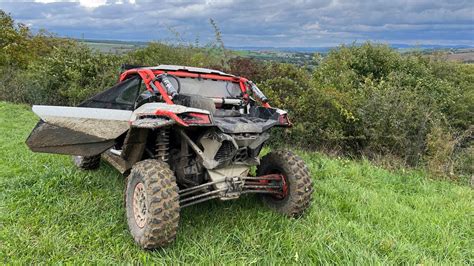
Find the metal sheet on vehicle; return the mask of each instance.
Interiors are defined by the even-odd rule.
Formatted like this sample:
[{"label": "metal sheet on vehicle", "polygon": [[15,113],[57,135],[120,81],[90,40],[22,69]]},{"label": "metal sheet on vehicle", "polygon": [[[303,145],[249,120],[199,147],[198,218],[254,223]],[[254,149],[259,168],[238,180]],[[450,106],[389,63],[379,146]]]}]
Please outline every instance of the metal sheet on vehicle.
[{"label": "metal sheet on vehicle", "polygon": [[32,151],[37,152],[52,153],[73,155],[90,156],[99,154],[106,150],[114,145],[115,141],[114,139],[105,139],[65,128],[52,125],[40,120],[29,136],[26,142],[27,145]]},{"label": "metal sheet on vehicle", "polygon": [[130,128],[128,122],[132,113],[131,111],[110,109],[75,107],[45,106],[33,106],[33,110],[41,119],[32,132],[27,140],[27,144],[31,150],[41,152],[89,156],[98,154],[113,146],[115,139],[127,131]]},{"label": "metal sheet on vehicle", "polygon": [[128,123],[132,111],[97,108],[75,107],[49,106],[33,106],[32,110],[36,114],[44,121],[55,126],[67,128],[71,130],[84,133],[104,139],[112,139],[117,137],[123,133],[129,128]]}]

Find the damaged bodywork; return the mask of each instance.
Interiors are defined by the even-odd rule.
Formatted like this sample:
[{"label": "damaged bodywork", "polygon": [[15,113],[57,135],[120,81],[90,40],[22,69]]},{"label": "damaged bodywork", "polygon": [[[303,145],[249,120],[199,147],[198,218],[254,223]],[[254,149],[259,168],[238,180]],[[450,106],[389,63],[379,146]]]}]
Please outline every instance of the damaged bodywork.
[{"label": "damaged bodywork", "polygon": [[96,155],[101,153],[113,146],[115,139],[124,133],[129,129],[128,121],[133,111],[119,110],[107,110],[105,113],[103,109],[95,108],[73,107],[41,106],[33,106],[33,112],[41,118],[27,140],[27,144],[32,151],[75,155],[90,156]]}]

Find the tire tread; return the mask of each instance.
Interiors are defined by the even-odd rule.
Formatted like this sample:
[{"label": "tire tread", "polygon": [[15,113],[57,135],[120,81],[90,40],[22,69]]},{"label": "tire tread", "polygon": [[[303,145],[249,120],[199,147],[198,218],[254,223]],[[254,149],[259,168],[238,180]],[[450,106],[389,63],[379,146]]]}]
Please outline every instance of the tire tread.
[{"label": "tire tread", "polygon": [[262,158],[260,166],[257,169],[257,175],[266,175],[270,169],[277,166],[286,173],[290,183],[290,189],[287,200],[274,200],[270,195],[263,195],[263,200],[266,205],[275,210],[290,217],[299,217],[303,215],[305,211],[309,208],[312,200],[313,187],[311,177],[308,169],[304,161],[297,155],[289,151],[281,150],[273,151]]},{"label": "tire tread", "polygon": [[[178,189],[174,174],[170,169],[167,163],[159,160],[149,159],[136,163],[127,179],[131,179],[134,174],[141,175],[145,184],[149,204],[147,222],[145,225],[143,234],[136,234],[131,230],[132,235],[137,243],[144,249],[154,249],[166,246],[172,243],[175,239],[179,224],[179,215],[180,211]],[[130,187],[131,180],[127,180],[127,189],[135,189]],[[134,217],[127,217],[130,227],[130,222],[134,222]],[[126,203],[127,208],[132,208],[132,203]],[[130,216],[128,210],[126,216]]]}]

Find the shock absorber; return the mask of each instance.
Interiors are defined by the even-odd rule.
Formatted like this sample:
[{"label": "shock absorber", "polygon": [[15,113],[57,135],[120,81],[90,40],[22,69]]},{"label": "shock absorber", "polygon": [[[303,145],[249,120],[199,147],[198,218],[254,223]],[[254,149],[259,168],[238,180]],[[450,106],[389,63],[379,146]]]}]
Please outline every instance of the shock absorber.
[{"label": "shock absorber", "polygon": [[167,162],[169,158],[169,143],[170,129],[168,128],[161,128],[157,130],[157,133],[155,145],[155,159],[158,159]]}]

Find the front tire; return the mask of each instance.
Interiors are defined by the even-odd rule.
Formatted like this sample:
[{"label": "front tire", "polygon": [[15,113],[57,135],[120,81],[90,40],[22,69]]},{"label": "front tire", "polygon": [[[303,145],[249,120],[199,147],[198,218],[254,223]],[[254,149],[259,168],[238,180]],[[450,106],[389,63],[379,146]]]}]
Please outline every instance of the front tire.
[{"label": "front tire", "polygon": [[133,167],[127,179],[127,183],[125,195],[126,214],[128,226],[133,237],[136,243],[145,249],[154,249],[168,245],[174,241],[178,228],[180,207],[179,203],[178,188],[175,177],[168,164],[162,161],[149,159],[136,163]]},{"label": "front tire", "polygon": [[300,157],[289,151],[274,151],[269,153],[262,158],[261,163],[257,170],[257,175],[260,176],[272,174],[279,174],[282,178],[281,184],[282,188],[282,193],[276,195],[268,194],[262,194],[262,199],[265,205],[278,212],[290,217],[301,217],[310,205],[313,191],[311,179],[308,169],[305,163]]}]

